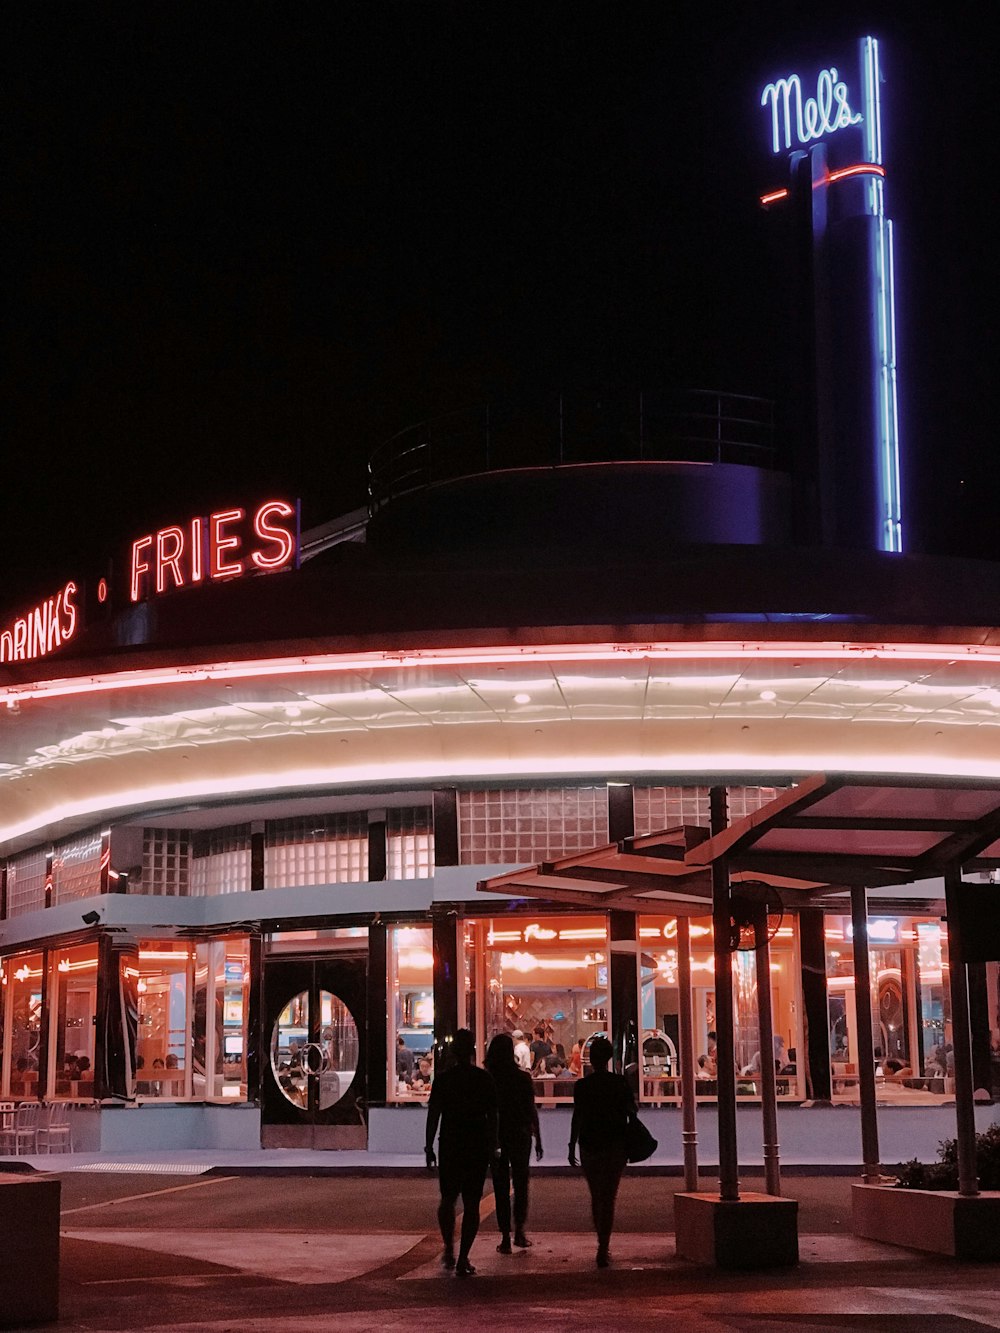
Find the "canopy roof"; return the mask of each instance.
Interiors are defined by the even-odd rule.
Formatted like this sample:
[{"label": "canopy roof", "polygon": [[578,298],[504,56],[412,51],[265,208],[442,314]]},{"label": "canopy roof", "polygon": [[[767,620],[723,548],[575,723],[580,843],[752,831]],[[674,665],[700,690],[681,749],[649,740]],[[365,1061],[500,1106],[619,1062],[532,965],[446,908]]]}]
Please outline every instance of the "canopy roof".
[{"label": "canopy roof", "polygon": [[948,867],[1000,865],[1000,787],[928,778],[887,778],[876,776],[832,776],[814,773],[712,838],[699,828],[669,829],[509,872],[479,883],[478,891],[564,902],[597,910],[612,908],[645,912],[662,911],[680,915],[702,915],[711,910],[711,865],[720,858],[726,859],[732,883],[765,882],[794,898],[810,898],[860,885],[877,889],[941,875]]},{"label": "canopy roof", "polygon": [[733,871],[806,877],[843,885],[859,884],[873,888],[941,875],[950,867],[988,863],[1000,854],[1000,785],[966,784],[934,778],[888,778],[876,776],[829,776],[821,773],[810,776],[749,815],[687,852],[686,863],[691,870],[705,869],[722,856]]},{"label": "canopy roof", "polygon": [[[552,861],[509,872],[478,883],[478,891],[563,902],[596,910],[614,909],[702,916],[711,912],[711,873],[707,867],[692,868],[684,859],[686,849],[706,834],[703,828],[681,827],[625,840]],[[763,881],[780,889],[807,894],[831,889],[828,883],[777,874],[743,873],[737,870],[730,875],[733,882]]]}]

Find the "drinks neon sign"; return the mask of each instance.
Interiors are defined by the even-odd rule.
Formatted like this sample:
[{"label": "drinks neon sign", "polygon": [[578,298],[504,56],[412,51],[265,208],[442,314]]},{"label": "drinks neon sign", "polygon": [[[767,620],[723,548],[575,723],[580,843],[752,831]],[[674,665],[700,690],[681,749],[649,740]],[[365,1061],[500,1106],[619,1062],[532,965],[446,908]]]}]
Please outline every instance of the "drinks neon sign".
[{"label": "drinks neon sign", "polygon": [[859,124],[863,119],[862,114],[853,112],[849,103],[846,83],[839,79],[837,67],[828,67],[818,74],[816,96],[803,99],[801,80],[796,74],[783,77],[767,85],[761,93],[761,107],[770,104],[772,120],[772,146],[775,153],[793,148],[793,121],[798,144],[804,145],[819,139],[824,135]]},{"label": "drinks neon sign", "polygon": [[78,590],[75,582],[69,580],[59,592],[41,602],[0,632],[0,662],[25,661],[46,655],[71,639],[76,632],[79,622],[78,611],[74,600]]},{"label": "drinks neon sign", "polygon": [[[273,498],[250,510],[237,506],[192,519],[183,525],[170,525],[137,538],[131,543],[128,582],[129,601],[133,603],[178,589],[208,582],[228,581],[247,574],[272,572],[297,565],[299,552],[299,504]],[[55,594],[46,598],[0,630],[0,663],[27,662],[47,655],[67,644],[80,631],[81,615],[77,600],[80,590],[76,581],[69,581]],[[97,584],[97,603],[105,603],[109,598],[108,580],[102,577]]]}]

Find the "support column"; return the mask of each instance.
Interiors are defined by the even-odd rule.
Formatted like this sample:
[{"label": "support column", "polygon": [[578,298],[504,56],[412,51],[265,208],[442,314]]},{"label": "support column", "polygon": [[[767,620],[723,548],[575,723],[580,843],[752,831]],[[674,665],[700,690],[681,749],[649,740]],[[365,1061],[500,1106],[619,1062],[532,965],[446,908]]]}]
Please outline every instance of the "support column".
[{"label": "support column", "polygon": [[250,841],[250,882],[249,887],[251,891],[262,891],[266,886],[266,833],[265,820],[251,822]]},{"label": "support column", "polygon": [[385,809],[368,810],[368,882],[381,882],[387,878],[387,814]]},{"label": "support column", "polygon": [[979,1193],[976,1163],[976,1136],[968,980],[961,937],[959,900],[962,883],[960,867],[952,866],[944,872],[948,934],[949,983],[952,1012],[952,1039],[955,1067],[955,1084],[959,1194],[973,1197]]},{"label": "support column", "polygon": [[855,1008],[857,1035],[864,1182],[878,1184],[881,1174],[877,1118],[868,926],[866,888],[856,885],[851,887],[851,896],[855,985]]},{"label": "support column", "polygon": [[991,1032],[987,975],[987,965],[982,962],[968,962],[966,966],[968,979],[973,1081],[975,1090],[991,1091],[992,1082],[991,1053]]},{"label": "support column", "polygon": [[435,866],[457,866],[459,862],[459,842],[457,792],[454,788],[434,790],[433,797],[434,860]]},{"label": "support column", "polygon": [[447,1067],[451,1044],[459,1025],[459,983],[458,914],[452,910],[432,914],[433,982],[435,1057],[435,1075]]},{"label": "support column", "polygon": [[779,1145],[778,1139],[776,1074],[774,1052],[772,1003],[770,979],[770,952],[767,934],[767,912],[762,910],[755,925],[755,954],[758,1004],[758,1028],[762,1092],[763,1148],[766,1188],[768,1194],[777,1196],[781,1195]]},{"label": "support column", "polygon": [[697,1140],[695,1050],[692,991],[691,986],[690,925],[688,917],[679,917],[677,921],[677,950],[678,970],[680,1065],[682,1108],[682,1135],[685,1187],[686,1192],[699,1192],[699,1181]]},{"label": "support column", "polygon": [[[728,948],[730,929],[730,888],[728,867],[723,857],[712,864],[714,964],[717,1047],[717,1102],[719,1149],[719,1183],[720,1199],[731,1202],[739,1199],[735,1058],[732,956]],[[728,826],[728,803],[726,787],[713,787],[710,791],[711,832],[714,837]]]},{"label": "support column", "polygon": [[609,911],[609,939],[610,951],[609,992],[612,1026],[612,1040],[616,1065],[628,1082],[638,1102],[640,1088],[638,1027],[639,1023],[637,956],[637,918],[634,912],[613,911]]},{"label": "support column", "polygon": [[797,1052],[797,1070],[806,1069],[806,1096],[813,1101],[830,1101],[832,1096],[825,928],[823,910],[815,908],[802,908],[798,915],[801,967],[801,985],[804,1015],[803,1050]]},{"label": "support column", "polygon": [[[370,1104],[380,1104],[387,1099],[388,1073],[387,1019],[388,1011],[387,939],[387,927],[380,921],[373,921],[368,928],[367,1008],[368,1044],[367,1096]],[[393,1068],[395,1072],[395,1052],[393,1052]]]},{"label": "support column", "polygon": [[249,935],[249,965],[250,979],[247,997],[247,1094],[249,1103],[259,1106],[262,1100],[262,1077],[267,1057],[265,1046],[267,1035],[263,1030],[264,946],[263,937],[259,929]]}]

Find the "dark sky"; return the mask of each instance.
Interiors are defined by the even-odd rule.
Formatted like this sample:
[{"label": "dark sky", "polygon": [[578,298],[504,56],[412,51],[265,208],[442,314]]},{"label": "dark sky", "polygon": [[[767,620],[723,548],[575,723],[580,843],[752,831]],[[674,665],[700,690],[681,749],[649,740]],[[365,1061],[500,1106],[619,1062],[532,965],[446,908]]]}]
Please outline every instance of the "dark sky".
[{"label": "dark sky", "polygon": [[424,416],[498,395],[565,385],[709,385],[769,395],[776,383],[776,253],[756,195],[783,180],[768,150],[758,90],[771,76],[827,64],[827,53],[871,30],[883,40],[889,209],[897,224],[902,424],[911,547],[1000,555],[994,516],[1000,488],[995,452],[996,278],[993,5],[910,6],[595,4],[213,4],[20,7],[2,25],[9,73],[0,180],[5,278],[2,389],[5,446],[3,567],[5,607],[91,571],[139,532],[233,501],[300,494],[307,526],[364,502],[364,460],[378,440]]}]

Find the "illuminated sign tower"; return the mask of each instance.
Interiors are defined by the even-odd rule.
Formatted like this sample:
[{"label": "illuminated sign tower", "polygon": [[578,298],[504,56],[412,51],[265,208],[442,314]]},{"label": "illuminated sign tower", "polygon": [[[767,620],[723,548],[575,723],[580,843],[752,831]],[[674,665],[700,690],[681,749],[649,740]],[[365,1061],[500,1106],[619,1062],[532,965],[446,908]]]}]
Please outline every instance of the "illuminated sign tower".
[{"label": "illuminated sign tower", "polygon": [[859,44],[858,81],[853,83],[846,65],[828,65],[806,80],[795,72],[772,80],[759,94],[771,153],[786,156],[790,183],[760,197],[764,207],[787,214],[794,298],[791,326],[800,412],[797,469],[801,498],[800,537],[832,545],[873,547],[890,552],[902,551],[903,531],[900,478],[892,224],[885,214],[879,52],[877,39],[866,37]]}]

